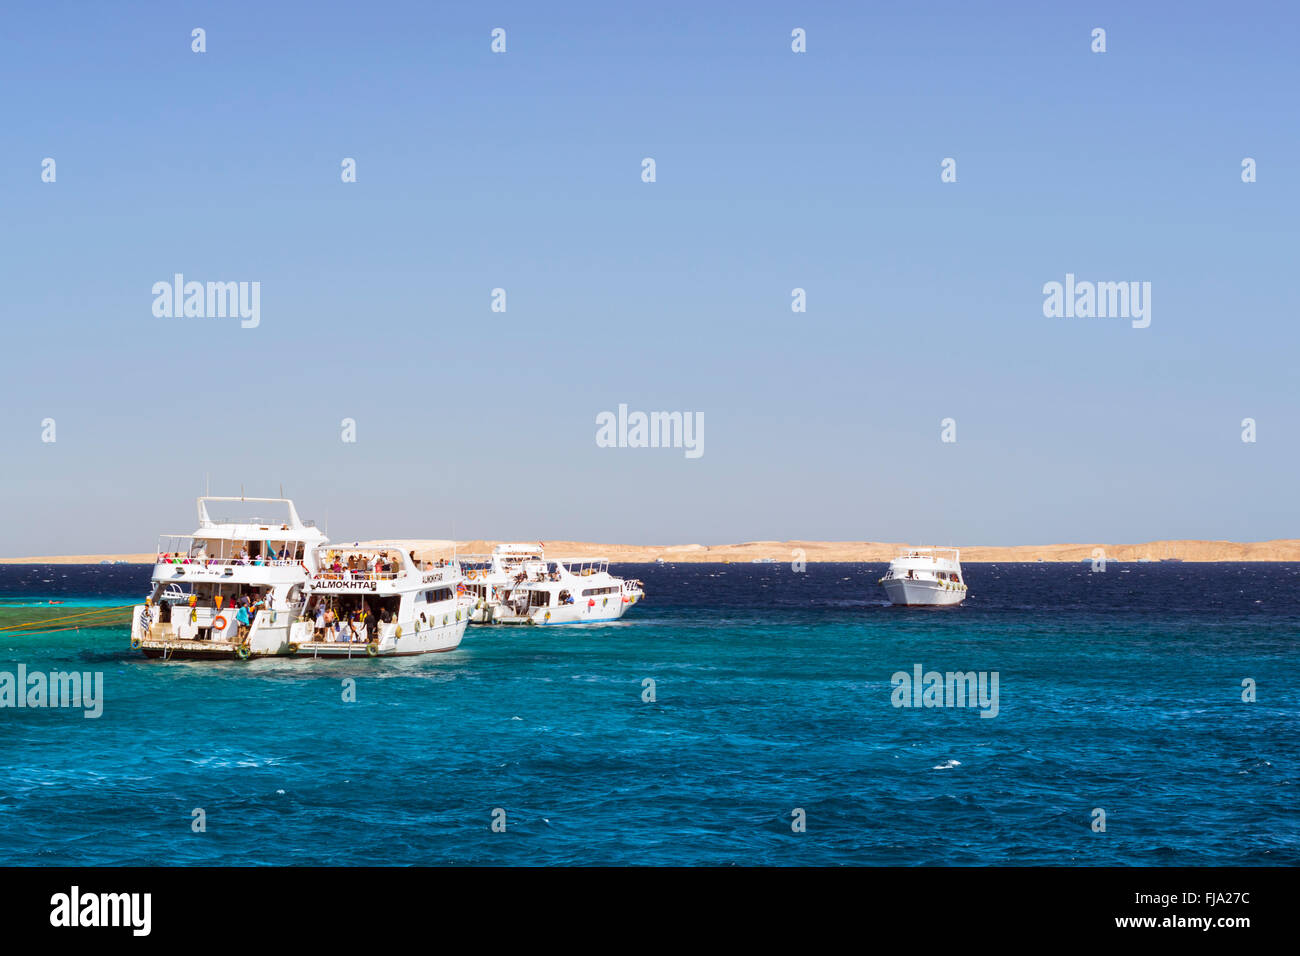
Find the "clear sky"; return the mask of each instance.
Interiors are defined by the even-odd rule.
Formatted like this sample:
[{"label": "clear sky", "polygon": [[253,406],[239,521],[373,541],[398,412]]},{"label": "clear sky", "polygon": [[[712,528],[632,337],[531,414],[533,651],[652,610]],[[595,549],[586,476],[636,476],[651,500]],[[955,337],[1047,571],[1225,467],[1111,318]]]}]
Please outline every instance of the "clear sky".
[{"label": "clear sky", "polygon": [[[289,494],[338,539],[383,536],[590,540],[641,544],[797,538],[975,544],[1300,537],[1296,232],[1300,214],[1300,15],[1293,4],[315,3],[9,4],[0,31],[0,246],[4,266],[0,555],[151,550],[160,531],[190,530],[206,474],[215,493]],[[235,318],[156,318],[152,285],[181,272],[187,280],[261,282],[260,326],[245,330]],[[1045,318],[1043,288],[1073,272],[1081,280],[1151,282],[1151,327],[1112,318]],[[705,451],[596,447],[596,415],[625,403],[632,410],[702,412]],[[1242,158],[1256,159],[1258,182],[1242,183]],[[793,28],[807,30],[807,53],[791,52]],[[940,182],[943,158],[956,159],[957,182]],[[490,311],[492,289],[506,289],[507,312]],[[206,53],[191,52],[192,28],[206,29]],[[357,183],[341,182],[343,158],[356,159]],[[793,288],[806,289],[807,312],[791,312]],[[942,419],[955,418],[957,442],[941,442]],[[1106,53],[1091,52],[1093,28],[1106,29]],[[655,159],[657,182],[642,182],[642,158]],[[1257,442],[1240,440],[1245,417],[1257,421]],[[506,53],[490,50],[495,27],[506,29]],[[56,160],[56,182],[41,182],[43,158]],[[343,418],[356,420],[356,442],[341,440]]]}]

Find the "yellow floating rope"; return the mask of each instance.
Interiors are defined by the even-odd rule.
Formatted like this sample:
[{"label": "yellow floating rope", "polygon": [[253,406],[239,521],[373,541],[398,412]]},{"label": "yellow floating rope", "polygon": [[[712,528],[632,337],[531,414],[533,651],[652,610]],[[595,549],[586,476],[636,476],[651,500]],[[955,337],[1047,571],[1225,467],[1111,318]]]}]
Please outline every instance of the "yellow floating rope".
[{"label": "yellow floating rope", "polygon": [[[93,622],[82,625],[76,625],[44,630],[32,630],[21,632],[25,635],[41,635],[66,631],[80,630],[83,628],[89,628],[97,626],[101,626],[100,622]],[[105,624],[113,622],[102,622]],[[130,622],[119,622],[125,624]]]},{"label": "yellow floating rope", "polygon": [[75,620],[96,620],[111,614],[118,614],[124,610],[130,610],[134,605],[126,605],[116,607],[95,609],[65,616],[46,619],[19,624],[0,627],[0,632],[42,627],[51,623],[57,623]]}]

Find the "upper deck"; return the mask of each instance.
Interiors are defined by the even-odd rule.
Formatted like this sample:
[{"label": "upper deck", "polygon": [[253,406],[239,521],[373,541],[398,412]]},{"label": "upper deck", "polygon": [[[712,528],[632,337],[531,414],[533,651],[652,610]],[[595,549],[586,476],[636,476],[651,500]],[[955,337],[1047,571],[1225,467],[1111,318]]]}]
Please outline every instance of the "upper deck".
[{"label": "upper deck", "polygon": [[413,553],[395,545],[322,546],[314,549],[306,556],[309,575],[308,590],[312,593],[403,593],[438,584],[454,585],[462,578],[458,561],[419,562]]},{"label": "upper deck", "polygon": [[960,551],[954,547],[914,547],[902,549],[897,557],[891,561],[890,567],[909,568],[918,568],[937,567],[950,570],[960,567]]},{"label": "upper deck", "polygon": [[524,581],[519,584],[519,588],[545,588],[565,584],[590,584],[594,578],[601,583],[622,583],[620,579],[609,574],[607,558],[588,558],[556,559],[552,558],[540,563],[539,567],[530,570]]},{"label": "upper deck", "polygon": [[[308,550],[329,540],[312,522],[303,522],[291,500],[284,498],[243,498],[204,496],[197,499],[198,528],[190,534],[167,534],[160,536],[153,580],[187,580],[236,579],[252,582],[268,582],[305,574],[305,568],[300,564]],[[232,509],[266,505],[279,506],[283,513],[272,518],[250,515],[213,517],[209,506],[213,503],[226,503]]]}]

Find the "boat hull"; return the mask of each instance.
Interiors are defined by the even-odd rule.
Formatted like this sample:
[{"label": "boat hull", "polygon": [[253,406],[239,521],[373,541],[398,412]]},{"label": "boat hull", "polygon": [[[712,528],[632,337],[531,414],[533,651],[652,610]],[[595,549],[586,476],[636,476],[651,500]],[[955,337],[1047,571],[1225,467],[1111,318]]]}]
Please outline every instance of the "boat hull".
[{"label": "boat hull", "polygon": [[422,654],[447,652],[459,648],[469,621],[467,616],[446,625],[416,627],[413,623],[403,624],[401,636],[388,635],[375,642],[341,641],[314,641],[310,624],[306,626],[306,639],[291,645],[291,652],[295,657],[355,659],[369,657],[411,656]]},{"label": "boat hull", "polygon": [[[169,611],[170,622],[155,621],[156,609],[147,610],[142,604],[133,609],[131,646],[152,659],[228,659],[284,655],[288,653],[295,616],[288,610],[263,611],[256,614],[244,641],[239,641],[236,617],[232,609],[221,611],[209,608],[201,609],[204,615],[203,628],[189,621],[187,607],[179,606]],[[214,632],[210,626],[211,618],[226,618],[226,626],[219,632]]]},{"label": "boat hull", "polygon": [[940,582],[895,579],[882,582],[887,596],[892,604],[903,606],[958,606],[966,597],[967,591],[960,588],[946,587]]},{"label": "boat hull", "polygon": [[607,602],[599,601],[594,605],[579,604],[563,605],[549,608],[543,607],[530,608],[525,614],[518,614],[507,605],[501,605],[495,618],[495,623],[548,626],[610,623],[619,620],[637,600],[635,596],[624,600],[618,596],[612,596]]}]

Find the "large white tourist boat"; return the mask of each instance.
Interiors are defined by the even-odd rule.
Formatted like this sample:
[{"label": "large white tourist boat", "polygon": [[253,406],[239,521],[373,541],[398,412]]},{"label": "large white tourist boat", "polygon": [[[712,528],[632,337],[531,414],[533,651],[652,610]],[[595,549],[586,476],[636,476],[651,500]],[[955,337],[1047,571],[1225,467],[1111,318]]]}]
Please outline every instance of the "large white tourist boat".
[{"label": "large white tourist boat", "polygon": [[418,562],[413,554],[394,544],[317,547],[307,558],[311,572],[304,618],[293,626],[291,652],[301,657],[403,656],[454,650],[460,644],[476,600],[464,588],[462,571],[457,561]]},{"label": "large white tourist boat", "polygon": [[476,599],[471,620],[475,623],[494,623],[497,615],[506,613],[506,597],[515,586],[545,570],[544,546],[531,544],[497,544],[490,555],[463,555],[458,560],[466,575],[466,588]]},{"label": "large white tourist boat", "polygon": [[[301,613],[309,572],[304,560],[309,551],[328,540],[311,522],[302,522],[292,501],[284,498],[204,497],[197,499],[199,526],[191,535],[163,535],[158,547],[150,598],[133,609],[131,645],[151,658],[242,658],[289,653],[290,627]],[[212,517],[209,508],[215,502],[230,510],[247,510],[248,504],[284,512],[273,519]]]},{"label": "large white tourist boat", "polygon": [[504,606],[497,610],[493,618],[496,623],[550,625],[603,623],[619,619],[633,605],[645,596],[642,581],[632,579],[624,580],[609,573],[607,559],[545,559],[537,570],[526,570],[522,580],[516,582],[503,599]]},{"label": "large white tourist boat", "polygon": [[958,548],[925,547],[904,549],[890,564],[887,573],[879,580],[891,602],[896,605],[921,606],[950,606],[960,604],[967,595],[967,587],[961,571]]}]

